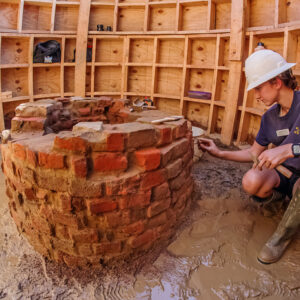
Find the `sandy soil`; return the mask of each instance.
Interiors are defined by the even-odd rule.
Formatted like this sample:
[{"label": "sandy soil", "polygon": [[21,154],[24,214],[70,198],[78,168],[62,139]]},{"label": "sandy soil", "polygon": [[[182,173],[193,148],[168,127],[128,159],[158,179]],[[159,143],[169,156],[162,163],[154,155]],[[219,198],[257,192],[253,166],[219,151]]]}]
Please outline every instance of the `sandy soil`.
[{"label": "sandy soil", "polygon": [[251,165],[223,161],[214,159],[205,154],[200,162],[195,164],[193,172],[196,186],[195,200],[190,213],[174,239],[167,247],[163,247],[135,261],[129,266],[98,270],[86,270],[70,269],[45,260],[33,250],[23,237],[19,235],[9,214],[5,192],[4,177],[1,172],[0,179],[0,299],[97,299],[101,300],[120,299],[194,299],[208,300],[221,299],[262,299],[275,300],[300,299],[300,235],[298,235],[283,257],[278,263],[268,266],[259,264],[256,259],[257,252],[276,227],[284,210],[272,216],[254,205],[241,190],[241,180],[243,174]]}]

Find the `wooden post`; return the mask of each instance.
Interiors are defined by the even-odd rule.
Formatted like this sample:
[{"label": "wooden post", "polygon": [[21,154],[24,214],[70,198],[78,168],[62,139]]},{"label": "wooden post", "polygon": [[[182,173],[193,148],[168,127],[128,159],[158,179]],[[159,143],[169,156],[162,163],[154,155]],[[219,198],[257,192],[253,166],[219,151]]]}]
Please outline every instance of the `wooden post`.
[{"label": "wooden post", "polygon": [[86,74],[86,54],[87,50],[88,30],[89,22],[90,8],[91,0],[81,0],[80,3],[77,32],[76,47],[76,53],[75,76],[75,96],[79,96],[83,97],[85,96]]},{"label": "wooden post", "polygon": [[238,100],[241,81],[242,71],[242,66],[243,52],[245,36],[245,18],[246,0],[232,0],[231,21],[230,48],[229,58],[230,62],[229,78],[228,83],[228,93],[226,101],[225,112],[222,128],[221,135],[221,141],[225,144],[229,145],[232,141],[234,132],[235,124],[236,117],[238,108]]}]

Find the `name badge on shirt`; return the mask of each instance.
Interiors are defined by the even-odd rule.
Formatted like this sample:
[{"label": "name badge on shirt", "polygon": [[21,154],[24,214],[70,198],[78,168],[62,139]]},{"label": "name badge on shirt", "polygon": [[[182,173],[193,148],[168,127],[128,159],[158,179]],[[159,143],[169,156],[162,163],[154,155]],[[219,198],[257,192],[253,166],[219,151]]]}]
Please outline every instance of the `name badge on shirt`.
[{"label": "name badge on shirt", "polygon": [[288,127],[287,129],[277,130],[276,133],[278,137],[284,136],[288,136],[289,134],[290,133]]}]

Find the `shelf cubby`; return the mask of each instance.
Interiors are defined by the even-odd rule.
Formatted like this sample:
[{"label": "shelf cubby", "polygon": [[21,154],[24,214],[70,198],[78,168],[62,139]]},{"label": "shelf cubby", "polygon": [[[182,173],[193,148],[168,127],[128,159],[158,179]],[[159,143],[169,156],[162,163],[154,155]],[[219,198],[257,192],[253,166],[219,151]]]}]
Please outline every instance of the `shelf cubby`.
[{"label": "shelf cubby", "polygon": [[215,101],[224,101],[227,99],[228,89],[228,83],[229,71],[221,71],[219,70],[217,74],[216,90],[215,97]]},{"label": "shelf cubby", "polygon": [[76,48],[76,38],[66,38],[65,41],[64,58],[64,62],[69,63],[73,62],[73,59],[75,62],[75,55],[74,51]]},{"label": "shelf cubby", "polygon": [[218,66],[223,66],[228,67],[229,65],[229,53],[230,41],[229,37],[222,37],[221,39],[220,37],[219,54],[220,52],[218,59]]},{"label": "shelf cubby", "polygon": [[[255,48],[258,42],[260,42],[264,43],[265,48],[268,49],[272,50],[279,53],[279,54],[283,55],[284,45],[284,32],[275,32],[271,33],[266,33],[258,34],[254,35],[253,40],[253,47]],[[254,50],[253,48],[252,51]]]},{"label": "shelf cubby", "polygon": [[61,5],[57,2],[55,16],[54,30],[57,31],[67,31],[76,32],[77,30],[78,21],[79,9],[79,5],[71,4],[73,5]]},{"label": "shelf cubby", "polygon": [[[105,30],[107,29],[107,26],[111,26],[112,30],[113,29],[114,17],[114,5],[94,5],[92,4],[90,9],[90,13],[88,30],[91,31],[97,31],[97,25],[103,25]],[[100,35],[101,34],[107,31],[99,31]]]},{"label": "shelf cubby", "polygon": [[141,4],[145,4],[146,2],[146,0],[119,0],[119,4],[124,4],[122,3],[127,4],[138,4],[136,3]]},{"label": "shelf cubby", "polygon": [[182,88],[182,72],[183,72],[182,68],[176,68],[158,67],[156,71],[156,88],[155,93],[159,94],[176,96],[177,95],[180,97],[181,92]]},{"label": "shelf cubby", "polygon": [[65,67],[64,68],[64,93],[74,93],[75,89],[75,84],[74,86],[75,78],[75,67],[67,66]]},{"label": "shelf cubby", "polygon": [[231,0],[223,1],[216,1],[213,3],[214,9],[214,13],[213,15],[215,16],[214,25],[214,29],[230,29],[231,23]]},{"label": "shelf cubby", "polygon": [[123,6],[118,8],[118,20],[117,31],[134,32],[143,32],[144,30],[145,6],[132,6],[128,5],[130,6]]},{"label": "shelf cubby", "polygon": [[186,116],[191,122],[197,126],[207,129],[208,128],[209,118],[210,105],[208,104],[198,103],[191,101],[187,101],[186,106],[187,115]]},{"label": "shelf cubby", "polygon": [[102,38],[96,40],[96,47],[95,62],[106,62],[117,63],[121,63],[123,59],[123,45],[124,41],[123,38]]},{"label": "shelf cubby", "polygon": [[151,31],[173,31],[177,30],[176,25],[176,4],[170,3],[161,3],[158,5],[156,4],[154,5],[150,3],[149,6],[149,23],[148,30]]},{"label": "shelf cubby", "polygon": [[300,10],[299,1],[293,1],[279,0],[279,7],[278,14],[279,12],[278,19],[278,23],[281,24],[291,23],[298,22],[299,24],[300,20],[299,18]]},{"label": "shelf cubby", "polygon": [[115,67],[110,66],[106,67],[95,67],[94,86],[95,93],[96,92],[119,92],[119,94],[121,90],[122,74],[122,68],[120,67]]},{"label": "shelf cubby", "polygon": [[33,89],[34,95],[55,94],[59,94],[60,92],[60,67],[50,67],[47,66],[43,67],[39,67],[33,68]]},{"label": "shelf cubby", "polygon": [[221,133],[222,126],[224,115],[224,111],[225,111],[224,107],[218,106],[215,105],[213,108],[212,118],[211,125],[211,130],[210,128],[211,133]]},{"label": "shelf cubby", "polygon": [[164,64],[183,64],[184,56],[184,46],[185,42],[184,39],[165,39],[161,38],[163,39],[158,39],[157,61],[157,63]]},{"label": "shelf cubby", "polygon": [[152,67],[145,67],[143,66],[139,67],[137,66],[133,67],[129,66],[128,69],[127,91],[128,92],[142,93],[151,94],[151,84],[152,74]]},{"label": "shelf cubby", "polygon": [[153,61],[154,46],[154,42],[153,38],[147,38],[149,39],[143,38],[130,38],[129,51],[129,63],[152,63]]},{"label": "shelf cubby", "polygon": [[91,93],[91,87],[92,75],[92,71],[91,66],[87,66],[86,69],[86,91],[87,93]]},{"label": "shelf cubby", "polygon": [[188,60],[187,64],[190,65],[195,66],[199,66],[214,67],[215,65],[216,42],[216,38],[191,38],[189,41],[189,53]]},{"label": "shelf cubby", "polygon": [[50,2],[34,2],[26,1],[24,4],[23,18],[22,29],[24,31],[50,31],[51,29],[51,21],[52,7],[52,3]]},{"label": "shelf cubby", "polygon": [[29,95],[28,82],[28,68],[10,68],[6,69],[2,69],[1,72],[1,91],[4,92],[11,91],[12,93],[12,97],[28,96]]},{"label": "shelf cubby", "polygon": [[1,2],[0,5],[0,32],[4,31],[17,31],[18,27],[18,14],[19,4],[15,3]]},{"label": "shelf cubby", "polygon": [[248,27],[257,27],[274,26],[275,14],[275,1],[273,0],[263,0],[265,1],[257,0],[249,0],[248,13],[247,12],[248,18]]},{"label": "shelf cubby", "polygon": [[179,31],[192,31],[207,30],[208,28],[208,2],[206,1],[200,1],[196,2],[184,2],[180,3],[179,18]]},{"label": "shelf cubby", "polygon": [[1,65],[6,64],[26,64],[28,63],[29,51],[29,38],[25,37],[14,36],[10,37],[2,37],[1,42]]},{"label": "shelf cubby", "polygon": [[167,112],[173,115],[181,115],[180,106],[180,100],[176,99],[167,98],[159,97],[154,97],[154,101],[155,105],[159,110]]},{"label": "shelf cubby", "polygon": [[[187,70],[186,79],[186,86],[187,90],[185,92],[186,97],[188,95],[188,91],[212,92],[213,86],[213,82],[214,72],[213,70],[203,69],[196,69],[192,68],[192,69]],[[197,101],[201,99],[195,99]]]}]

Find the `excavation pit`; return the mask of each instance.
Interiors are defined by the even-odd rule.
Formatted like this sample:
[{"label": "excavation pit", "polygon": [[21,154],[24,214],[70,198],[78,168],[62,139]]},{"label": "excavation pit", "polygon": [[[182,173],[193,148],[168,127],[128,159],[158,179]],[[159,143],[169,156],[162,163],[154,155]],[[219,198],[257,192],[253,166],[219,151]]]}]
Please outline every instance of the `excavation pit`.
[{"label": "excavation pit", "polygon": [[16,108],[16,116],[12,121],[11,140],[2,145],[2,168],[6,178],[7,193],[10,211],[19,231],[24,235],[35,250],[52,260],[65,263],[70,266],[83,266],[96,265],[129,258],[148,250],[163,241],[167,241],[173,234],[189,207],[193,186],[191,175],[191,169],[193,162],[193,146],[191,126],[185,119],[155,124],[151,121],[168,117],[166,113],[156,110],[131,112],[125,100],[115,100],[108,97],[82,99],[77,98],[50,100],[42,100],[32,103],[25,103]]}]

